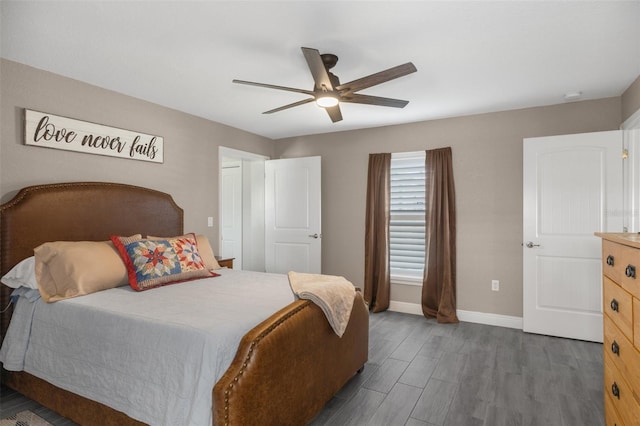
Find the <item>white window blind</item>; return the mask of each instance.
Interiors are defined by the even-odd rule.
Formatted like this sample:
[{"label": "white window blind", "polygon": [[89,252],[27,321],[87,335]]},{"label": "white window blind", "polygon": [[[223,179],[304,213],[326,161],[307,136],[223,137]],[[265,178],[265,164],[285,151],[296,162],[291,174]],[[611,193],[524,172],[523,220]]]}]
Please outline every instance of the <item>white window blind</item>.
[{"label": "white window blind", "polygon": [[425,152],[413,152],[409,153],[392,154],[391,164],[390,213],[390,264],[392,281],[412,284],[421,282],[424,268],[425,250]]}]

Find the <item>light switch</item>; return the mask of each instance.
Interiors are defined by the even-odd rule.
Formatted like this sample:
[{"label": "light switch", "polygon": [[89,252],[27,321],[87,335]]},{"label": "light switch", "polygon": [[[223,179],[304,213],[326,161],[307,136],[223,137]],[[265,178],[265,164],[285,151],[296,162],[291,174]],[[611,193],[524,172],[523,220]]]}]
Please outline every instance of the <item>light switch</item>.
[{"label": "light switch", "polygon": [[208,227],[212,227],[214,226],[213,221],[213,217],[208,217],[207,220],[207,225]]}]

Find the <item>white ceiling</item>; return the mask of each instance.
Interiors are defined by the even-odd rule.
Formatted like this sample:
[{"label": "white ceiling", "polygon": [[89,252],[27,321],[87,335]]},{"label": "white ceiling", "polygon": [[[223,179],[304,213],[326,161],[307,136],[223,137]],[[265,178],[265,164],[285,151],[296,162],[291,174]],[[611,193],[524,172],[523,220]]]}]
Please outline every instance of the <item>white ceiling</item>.
[{"label": "white ceiling", "polygon": [[[275,139],[292,136],[356,129],[495,111],[561,103],[565,93],[581,91],[584,99],[618,96],[640,75],[640,1],[407,1],[284,1],[112,2],[2,1],[1,6],[1,53],[3,57]],[[410,100],[404,109],[352,104],[341,105],[344,120],[333,125],[325,112],[312,103],[270,115],[261,112],[303,99],[305,95],[231,83],[234,78],[311,90],[314,84],[300,48],[304,46],[340,56],[334,71],[343,83],[410,61],[416,65],[419,72],[361,91],[365,94]]]}]

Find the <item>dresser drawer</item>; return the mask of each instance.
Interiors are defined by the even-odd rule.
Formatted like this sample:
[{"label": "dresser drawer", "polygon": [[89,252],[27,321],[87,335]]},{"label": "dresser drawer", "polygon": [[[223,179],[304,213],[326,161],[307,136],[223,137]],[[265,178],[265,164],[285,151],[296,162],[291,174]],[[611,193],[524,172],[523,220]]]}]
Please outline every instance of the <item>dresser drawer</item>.
[{"label": "dresser drawer", "polygon": [[603,265],[603,274],[607,276],[620,285],[636,297],[640,299],[640,251],[636,248],[603,240],[603,255],[602,259]]},{"label": "dresser drawer", "polygon": [[620,282],[623,270],[619,267],[624,263],[624,259],[632,258],[632,253],[627,254],[625,246],[605,240],[602,240],[602,270],[604,275],[616,282]]},{"label": "dresser drawer", "polygon": [[613,404],[609,395],[605,394],[604,398],[605,414],[605,426],[624,426],[624,424],[621,420]]},{"label": "dresser drawer", "polygon": [[633,330],[633,309],[632,296],[614,282],[607,277],[603,277],[603,311],[619,328],[629,340],[633,341],[634,337]]},{"label": "dresser drawer", "polygon": [[634,397],[633,392],[621,373],[617,369],[611,360],[609,354],[605,352],[604,361],[604,394],[610,398],[612,404],[615,408],[623,425],[640,426],[640,406]]},{"label": "dresser drawer", "polygon": [[609,355],[609,360],[616,366],[618,370],[627,380],[632,389],[636,395],[640,396],[640,352],[636,349],[632,343],[612,321],[605,315],[604,324],[604,336],[603,349],[605,353]]},{"label": "dresser drawer", "polygon": [[634,333],[633,341],[636,348],[640,349],[640,300],[634,298],[633,301],[634,323],[633,327]]}]

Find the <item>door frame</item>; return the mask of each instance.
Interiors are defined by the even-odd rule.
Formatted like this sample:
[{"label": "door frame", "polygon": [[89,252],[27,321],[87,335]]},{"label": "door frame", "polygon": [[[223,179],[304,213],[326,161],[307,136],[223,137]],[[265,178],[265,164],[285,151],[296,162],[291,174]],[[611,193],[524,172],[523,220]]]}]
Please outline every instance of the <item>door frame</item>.
[{"label": "door frame", "polygon": [[623,220],[623,225],[626,232],[640,232],[640,108],[626,120],[620,127],[623,132],[623,149],[625,150],[627,157],[623,164],[623,180],[624,190],[623,209],[624,213]]},{"label": "door frame", "polygon": [[[251,171],[247,168],[243,167],[243,201],[242,205],[243,227],[255,227],[262,223],[262,230],[259,229],[254,232],[243,232],[242,249],[244,264],[253,270],[264,271],[264,239],[256,238],[255,235],[264,235],[264,221],[252,221],[251,218],[259,216],[264,219],[264,202],[260,211],[260,204],[252,201],[252,195],[257,195],[258,198],[264,195],[264,172],[260,176],[262,184],[262,194],[258,185],[249,186],[246,181],[251,179]],[[239,150],[222,146],[219,146],[218,151],[218,243],[219,250],[222,246],[222,209],[223,205],[222,192],[222,175],[223,163],[228,159],[241,160],[243,163],[248,162],[263,162],[270,159],[270,157],[263,155]],[[245,235],[253,235],[255,238],[246,238]]]}]

